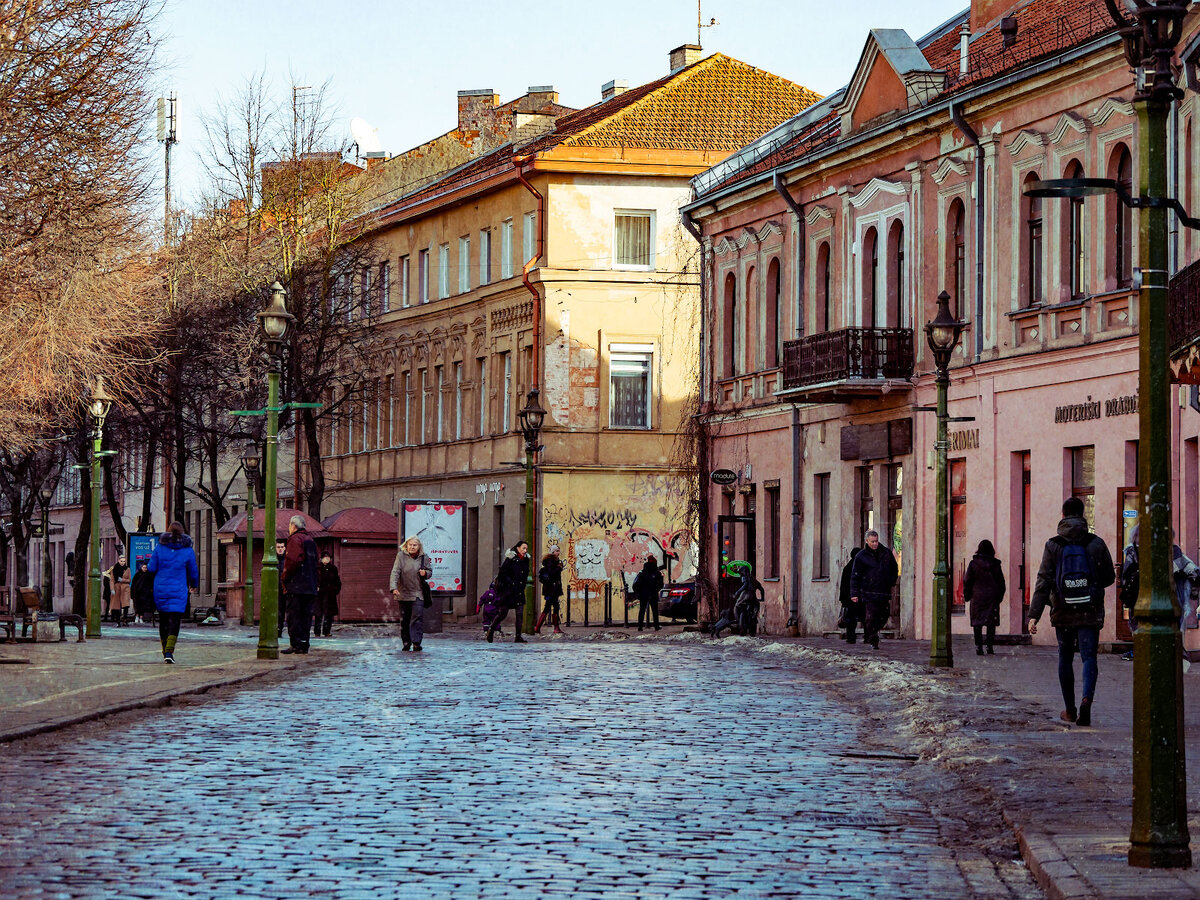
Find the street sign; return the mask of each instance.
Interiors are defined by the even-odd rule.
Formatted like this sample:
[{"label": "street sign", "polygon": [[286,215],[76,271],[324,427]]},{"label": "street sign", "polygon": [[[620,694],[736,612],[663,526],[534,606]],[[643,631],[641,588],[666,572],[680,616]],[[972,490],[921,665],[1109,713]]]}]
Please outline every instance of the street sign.
[{"label": "street sign", "polygon": [[736,483],[737,479],[737,473],[729,469],[716,469],[711,474],[711,479],[713,483],[721,485],[728,485]]}]

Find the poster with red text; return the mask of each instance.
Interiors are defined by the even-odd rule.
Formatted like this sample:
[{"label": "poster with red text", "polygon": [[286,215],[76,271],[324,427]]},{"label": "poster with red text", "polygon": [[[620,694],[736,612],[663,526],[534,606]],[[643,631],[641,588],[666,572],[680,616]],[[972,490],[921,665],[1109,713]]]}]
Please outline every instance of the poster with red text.
[{"label": "poster with red text", "polygon": [[409,499],[402,501],[400,516],[402,542],[414,536],[421,540],[425,554],[430,557],[432,568],[429,584],[434,593],[445,595],[463,595],[466,589],[464,575],[466,501],[427,500]]}]

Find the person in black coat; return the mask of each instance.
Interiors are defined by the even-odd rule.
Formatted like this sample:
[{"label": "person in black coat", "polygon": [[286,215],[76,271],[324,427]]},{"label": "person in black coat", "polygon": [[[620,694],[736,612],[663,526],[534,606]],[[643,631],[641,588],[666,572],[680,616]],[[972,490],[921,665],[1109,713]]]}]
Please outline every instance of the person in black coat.
[{"label": "person in black coat", "polygon": [[540,634],[540,629],[549,617],[555,634],[562,634],[560,626],[560,598],[563,592],[562,583],[563,566],[558,554],[558,548],[553,546],[543,559],[538,576],[543,591],[544,607],[535,625],[534,634]]},{"label": "person in black coat", "polygon": [[970,617],[977,654],[983,655],[983,632],[986,627],[986,654],[994,654],[994,644],[996,628],[999,623],[999,608],[1006,591],[1006,585],[1000,561],[996,559],[994,546],[987,539],[980,541],[976,552],[965,573],[963,585],[964,599],[970,606]]},{"label": "person in black coat", "polygon": [[147,562],[143,560],[138,563],[136,572],[131,582],[131,596],[138,621],[149,623],[154,619],[156,609],[153,597],[153,587],[154,577],[147,569]]},{"label": "person in black coat", "polygon": [[506,617],[509,609],[516,610],[516,635],[513,643],[526,643],[521,633],[525,592],[530,569],[529,545],[526,541],[520,541],[506,553],[494,583],[494,588],[501,604],[501,612],[487,629],[486,638],[488,642],[492,642],[496,628]]},{"label": "person in black coat", "polygon": [[851,577],[854,560],[861,548],[855,547],[851,550],[849,558],[842,571],[840,580],[839,597],[841,608],[841,621],[845,630],[843,640],[853,644],[857,642],[857,625],[863,621],[861,604],[851,602]]},{"label": "person in black coat", "polygon": [[872,529],[866,533],[866,546],[855,556],[851,572],[851,603],[863,603],[864,621],[864,641],[876,649],[879,645],[878,633],[889,619],[892,588],[898,580],[898,567],[892,551],[880,542],[878,532]]},{"label": "person in black coat", "polygon": [[633,591],[639,602],[638,630],[643,631],[643,625],[649,621],[652,612],[654,630],[660,630],[657,602],[659,594],[664,582],[662,574],[654,557],[650,554],[646,559],[642,568],[634,580]]},{"label": "person in black coat", "polygon": [[338,595],[342,587],[338,567],[333,564],[331,554],[326,550],[322,555],[318,573],[318,582],[317,599],[314,612],[313,636],[330,636],[333,620],[338,613]]},{"label": "person in black coat", "polygon": [[313,606],[318,590],[318,553],[315,541],[307,534],[305,517],[298,515],[289,520],[289,537],[286,544],[284,561],[281,571],[281,578],[287,592],[287,625],[290,647],[279,651],[285,653],[308,654],[310,647],[310,632]]}]

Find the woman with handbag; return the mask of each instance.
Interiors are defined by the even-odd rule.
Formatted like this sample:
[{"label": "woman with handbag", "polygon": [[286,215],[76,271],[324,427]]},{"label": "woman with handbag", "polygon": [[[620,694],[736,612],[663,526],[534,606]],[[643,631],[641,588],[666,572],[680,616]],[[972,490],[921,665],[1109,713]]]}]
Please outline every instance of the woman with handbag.
[{"label": "woman with handbag", "polygon": [[401,611],[401,621],[402,651],[422,651],[424,609],[432,604],[425,592],[429,590],[426,581],[431,572],[431,563],[428,556],[424,554],[422,543],[419,538],[412,536],[407,539],[398,552],[390,575],[390,591],[397,598]]},{"label": "woman with handbag", "polygon": [[507,551],[494,583],[501,607],[500,615],[493,620],[485,635],[487,642],[492,642],[496,631],[510,609],[516,610],[516,635],[513,643],[525,643],[521,630],[522,626],[525,589],[531,565],[528,542],[519,541],[513,548]]}]

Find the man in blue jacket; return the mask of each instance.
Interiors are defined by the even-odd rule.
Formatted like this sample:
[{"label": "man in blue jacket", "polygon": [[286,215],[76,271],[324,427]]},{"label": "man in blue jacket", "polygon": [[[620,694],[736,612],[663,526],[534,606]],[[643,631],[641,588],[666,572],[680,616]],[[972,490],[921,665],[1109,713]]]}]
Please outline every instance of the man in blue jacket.
[{"label": "man in blue jacket", "polygon": [[290,647],[280,652],[306,654],[309,650],[312,612],[318,589],[318,551],[314,540],[307,534],[304,516],[296,515],[289,520],[289,533],[282,570],[282,579],[287,595],[287,625]]}]

